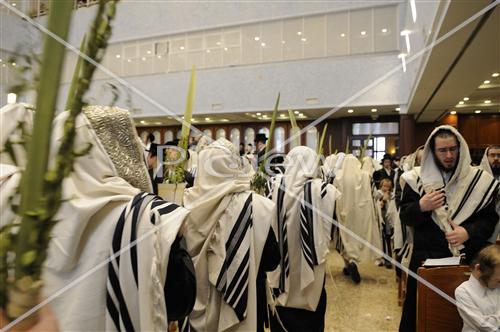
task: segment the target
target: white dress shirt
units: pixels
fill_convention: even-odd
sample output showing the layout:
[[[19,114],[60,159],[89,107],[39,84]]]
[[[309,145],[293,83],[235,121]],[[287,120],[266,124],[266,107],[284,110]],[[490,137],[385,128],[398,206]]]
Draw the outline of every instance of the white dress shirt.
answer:
[[[500,331],[500,288],[492,289],[483,286],[475,277],[471,275],[468,281],[462,283],[455,291],[455,295],[457,308],[464,322],[462,332],[485,331],[491,331],[493,332]]]

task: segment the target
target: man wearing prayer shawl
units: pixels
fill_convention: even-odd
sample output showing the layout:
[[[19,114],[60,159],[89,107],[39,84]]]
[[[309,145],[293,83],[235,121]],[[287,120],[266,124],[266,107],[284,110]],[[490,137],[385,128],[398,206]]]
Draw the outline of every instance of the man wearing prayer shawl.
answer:
[[[481,161],[480,166],[484,171],[494,176],[497,181],[500,181],[500,146],[496,145],[487,147]],[[499,220],[492,236],[488,242],[495,243],[500,235],[500,191],[496,198],[496,211],[499,216]]]
[[[326,306],[326,292],[324,288],[326,261],[329,251],[330,233],[335,204],[340,194],[333,185],[329,184],[317,178],[319,170],[318,164],[319,160],[318,155],[311,148],[299,146],[292,149],[285,158],[285,174],[277,176],[273,192],[273,200],[277,206],[277,216],[273,228],[278,237],[279,248],[281,255],[280,264],[276,270],[268,274],[271,285],[274,289],[275,297],[276,311],[271,319],[271,331],[323,331]]]
[[[171,250],[188,211],[171,203],[163,201],[148,193],[151,189],[141,147],[133,124],[128,112],[117,108],[89,106],[76,119],[75,149],[79,151],[90,144],[92,147],[88,153],[75,159],[72,172],[63,182],[63,202],[55,218],[58,222],[52,231],[48,254],[43,273],[43,297],[48,298],[54,296],[50,303],[61,331],[168,330],[168,317],[166,299],[167,268]],[[51,153],[57,150],[64,132],[64,123],[69,113],[63,112],[54,120]],[[11,207],[1,202],[2,215]],[[2,183],[2,197],[9,196],[4,190],[10,188]],[[17,179],[11,176],[9,182]]]
[[[197,174],[193,187],[187,190],[184,197],[184,206],[192,211],[187,222],[186,240],[189,252],[194,261],[197,284],[197,296],[195,305],[188,322],[181,326],[181,330],[208,331],[263,331],[264,325],[263,313],[267,308],[265,290],[262,291],[261,277],[265,270],[273,270],[279,262],[279,253],[271,224],[275,216],[275,207],[271,200],[250,191],[250,181],[254,171],[240,156],[235,146],[223,137],[214,142],[199,148]]]
[[[487,243],[487,239],[492,235],[498,217],[495,211],[495,199],[499,184],[489,173],[471,166],[471,160],[467,143],[459,132],[451,126],[441,126],[434,129],[424,146],[421,167],[404,173],[402,177],[405,183],[401,204],[400,217],[403,223],[413,228],[414,238],[413,252],[409,267],[414,273],[426,258],[440,258],[464,254],[469,261]],[[417,280],[410,277],[408,281],[406,298],[400,325],[400,331],[414,331],[416,327],[416,300]]]
[[[357,158],[350,153],[344,159],[343,164],[336,177],[333,184],[342,193],[342,197],[338,200],[336,208],[336,215],[339,223],[347,229],[339,229],[340,237],[340,242],[337,247],[344,260],[345,266],[343,271],[345,275],[350,275],[355,284],[361,281],[357,267],[357,264],[368,261],[373,261],[379,258],[379,255],[373,251],[363,243],[351,236],[350,231],[377,248],[382,250],[382,239],[379,227],[379,222],[372,194],[371,174],[361,169],[361,164]]]

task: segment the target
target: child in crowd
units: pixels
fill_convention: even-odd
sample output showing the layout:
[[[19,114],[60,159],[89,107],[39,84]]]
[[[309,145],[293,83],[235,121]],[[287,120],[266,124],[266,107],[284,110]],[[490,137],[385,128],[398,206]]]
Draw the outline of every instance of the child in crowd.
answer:
[[[455,291],[456,304],[459,312],[464,322],[462,332],[475,331],[500,331],[500,246],[494,244],[486,247],[478,253],[477,257],[472,266],[472,274],[469,280],[461,284]]]
[[[383,244],[384,253],[388,256],[392,258],[392,238],[394,231],[394,225],[395,221],[394,218],[397,218],[397,210],[395,206],[395,201],[392,192],[393,185],[391,179],[385,178],[379,182],[379,188],[376,193],[376,199],[378,206]],[[390,269],[392,265],[390,261],[385,259],[378,265],[383,266],[385,261],[385,266]]]

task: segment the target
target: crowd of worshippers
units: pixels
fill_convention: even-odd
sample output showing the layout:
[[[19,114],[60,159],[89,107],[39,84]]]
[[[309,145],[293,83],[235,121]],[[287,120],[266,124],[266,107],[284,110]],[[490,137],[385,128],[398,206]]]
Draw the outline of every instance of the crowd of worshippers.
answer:
[[[128,112],[117,108],[88,106],[76,120],[75,146],[93,145],[90,152],[75,159],[74,170],[63,183],[64,201],[58,214],[43,274],[45,298],[65,289],[49,302],[52,313],[41,315],[55,317],[59,330],[126,331],[155,330],[168,331],[264,331],[266,326],[272,331],[324,331],[327,302],[325,269],[329,253],[337,249],[345,263],[342,272],[356,284],[363,281],[357,266],[363,262],[390,268],[397,264],[396,274],[407,268],[415,273],[425,259],[463,255],[466,263],[475,259],[471,279],[457,289],[459,312],[464,318],[464,331],[482,330],[495,331],[500,325],[500,248],[495,243],[499,229],[499,204],[500,146],[489,146],[479,167],[472,166],[468,146],[461,134],[452,126],[440,126],[433,131],[424,146],[399,160],[386,154],[380,164],[371,157],[359,158],[351,154],[339,153],[322,158],[312,149],[303,145],[292,148],[279,168],[269,179],[267,197],[251,190],[251,182],[256,170],[246,153],[224,138],[213,140],[205,136],[193,142],[187,153],[174,148],[178,142],[156,145],[152,139],[144,145],[138,137]],[[178,160],[183,153],[187,159],[185,170],[186,187],[181,207],[154,194],[170,170],[165,160]],[[23,152],[18,151],[15,164],[8,155],[1,154],[2,224],[14,218],[7,199],[17,186],[26,158]],[[1,108],[2,142],[20,135],[17,123],[24,122],[31,131],[33,112],[21,104]],[[414,331],[416,324],[416,279],[409,277],[399,331]],[[65,115],[61,114],[54,121],[54,135],[51,151],[55,151],[64,132]],[[267,137],[258,136],[257,163],[261,160]]]

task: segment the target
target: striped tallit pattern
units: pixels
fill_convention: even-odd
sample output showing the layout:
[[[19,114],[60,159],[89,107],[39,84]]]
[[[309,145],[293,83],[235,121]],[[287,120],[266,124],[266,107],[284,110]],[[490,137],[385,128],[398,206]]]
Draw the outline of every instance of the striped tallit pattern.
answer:
[[[315,265],[318,265],[318,261],[315,248],[313,224],[313,210],[311,188],[312,182],[308,181],[304,186],[304,195],[303,199],[301,203],[300,214],[301,242],[302,252],[305,259],[311,270],[313,269]],[[321,197],[323,198],[326,192],[327,183],[323,182],[321,186]]]
[[[246,318],[247,313],[248,295],[249,269],[250,250],[252,219],[252,194],[250,194],[247,199],[225,243],[226,256],[216,283],[217,290],[221,293],[224,300],[227,304],[233,308],[240,322]],[[243,257],[241,260],[236,257]]]
[[[140,193],[134,197],[123,211],[117,223],[113,236],[111,248],[111,260],[108,264],[108,274],[106,300],[107,315],[111,318],[116,331],[141,331],[138,297],[139,290],[138,287],[139,283],[138,276],[141,257],[138,256],[137,245],[148,233],[138,238],[138,224],[146,208],[150,206],[150,222],[155,225],[157,221],[155,215],[163,215],[168,214],[180,207],[178,205],[165,201],[152,194],[144,193]],[[107,325],[107,330],[111,327]]]
[[[279,280],[279,292],[282,293],[286,291],[286,281],[288,277],[290,271],[288,249],[287,234],[286,211],[284,207],[285,186],[284,179],[285,178],[281,178],[278,189],[277,202],[277,214],[278,236],[278,241],[280,249],[280,253],[281,257],[280,262],[281,272]]]

